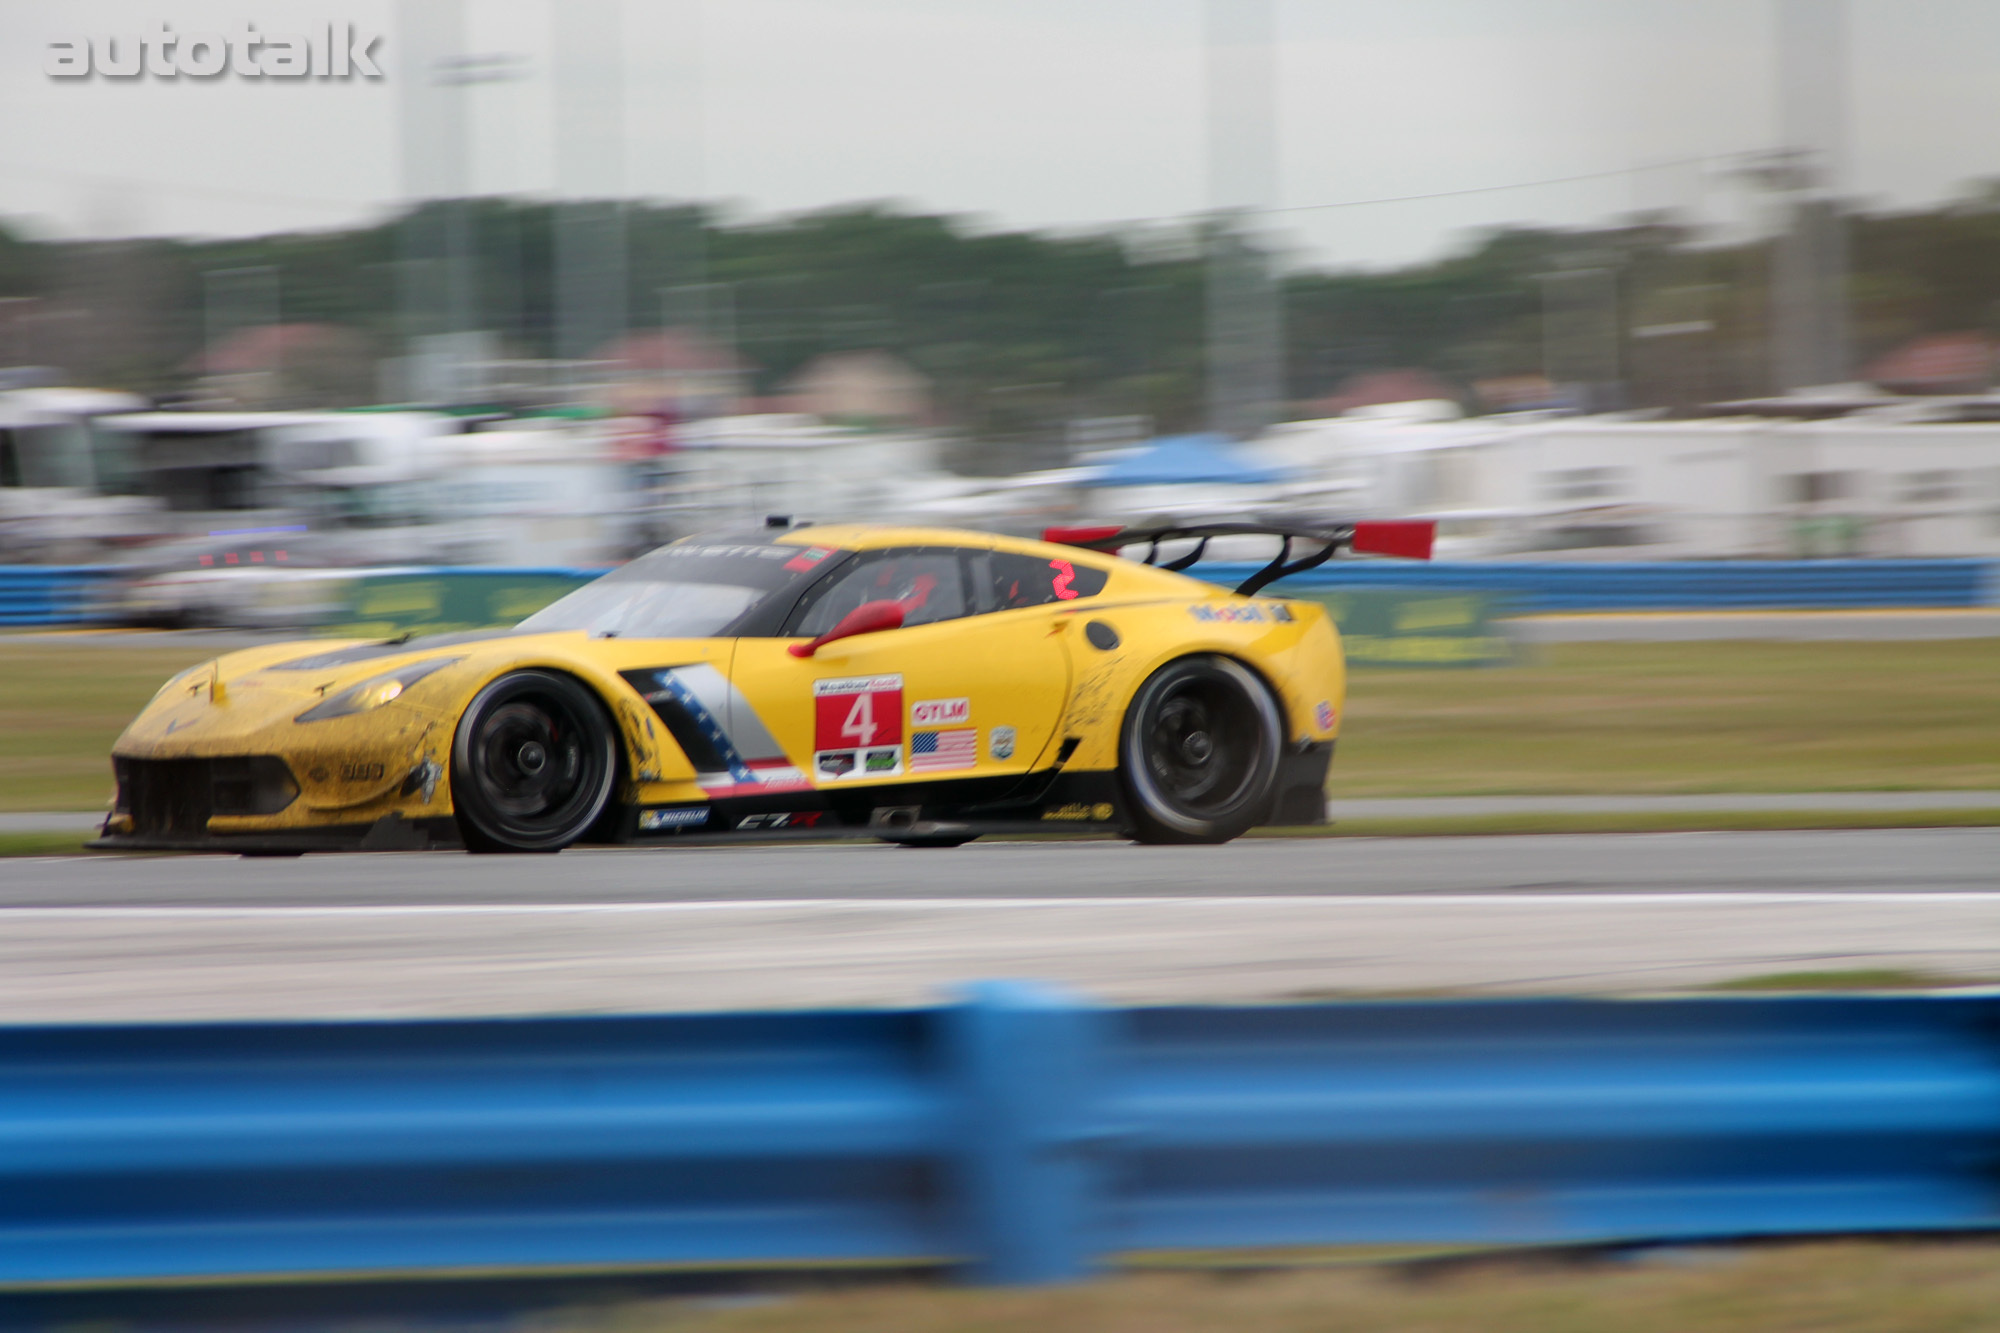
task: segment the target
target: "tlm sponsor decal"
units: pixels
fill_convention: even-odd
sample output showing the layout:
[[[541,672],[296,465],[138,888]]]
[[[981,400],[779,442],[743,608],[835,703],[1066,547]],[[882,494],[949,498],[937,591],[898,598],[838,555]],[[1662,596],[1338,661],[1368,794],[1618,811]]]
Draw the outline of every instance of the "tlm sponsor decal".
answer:
[[[970,719],[969,698],[960,698],[918,701],[911,705],[911,726],[917,728],[937,727],[963,723]]]
[[[70,35],[50,40],[43,54],[43,72],[56,78],[108,78],[207,79],[227,73],[246,78],[382,79],[384,73],[374,59],[382,34],[344,21],[314,21],[304,31],[260,32],[246,19],[224,33],[211,31],[177,32],[163,22],[148,30],[99,36]]]

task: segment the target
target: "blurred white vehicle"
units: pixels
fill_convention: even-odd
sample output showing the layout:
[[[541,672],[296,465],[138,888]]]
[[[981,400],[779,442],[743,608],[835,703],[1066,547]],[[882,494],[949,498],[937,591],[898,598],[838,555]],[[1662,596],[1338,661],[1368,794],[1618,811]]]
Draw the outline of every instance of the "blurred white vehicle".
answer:
[[[134,395],[90,389],[39,387],[0,391],[0,562],[53,563],[95,563],[120,542],[158,537],[171,530],[162,502],[138,495],[118,494],[117,458],[104,456],[93,435],[92,422],[109,414],[127,413],[145,404]]]
[[[164,627],[307,628],[335,620],[348,603],[351,586],[358,573],[342,540],[281,528],[161,543],[129,554],[119,567],[121,572],[94,585],[86,601],[88,618],[97,623]]]

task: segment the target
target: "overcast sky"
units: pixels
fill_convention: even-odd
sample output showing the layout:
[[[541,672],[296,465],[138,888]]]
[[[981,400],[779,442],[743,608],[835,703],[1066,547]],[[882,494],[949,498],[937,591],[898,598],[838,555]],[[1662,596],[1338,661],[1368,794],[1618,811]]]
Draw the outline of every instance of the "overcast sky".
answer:
[[[1007,227],[1084,228],[1126,219],[1183,216],[1207,206],[1204,0],[627,0],[617,51],[626,94],[625,139],[614,165],[632,194],[716,199],[751,217],[881,198]],[[1778,142],[1774,0],[1276,0],[1276,226],[1302,261],[1322,266],[1382,266],[1441,253],[1474,228],[1517,222],[1584,224],[1641,208],[1676,207],[1734,226],[1756,217],[1756,203],[1720,159]],[[0,216],[41,235],[238,234],[344,225],[376,216],[403,197],[396,6],[389,0],[0,0]],[[1932,202],[2000,169],[2000,5],[1990,0],[1849,0],[1848,189],[1879,204]],[[68,33],[227,30],[248,17],[267,33],[334,19],[381,32],[382,81],[54,80],[41,69],[47,42]],[[470,168],[478,191],[546,193],[555,187],[553,22],[579,22],[590,6],[539,0],[468,0],[471,51],[523,56],[525,78],[464,90],[475,123]],[[1311,206],[1475,189],[1452,198],[1332,209]],[[1592,180],[1489,191],[1489,187],[1588,175]]]

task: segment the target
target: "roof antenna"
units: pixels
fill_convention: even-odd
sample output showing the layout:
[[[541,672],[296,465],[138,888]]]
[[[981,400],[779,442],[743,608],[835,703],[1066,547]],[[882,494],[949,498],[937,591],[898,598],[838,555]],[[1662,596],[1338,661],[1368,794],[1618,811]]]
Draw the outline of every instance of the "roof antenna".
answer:
[[[764,521],[766,528],[777,529],[789,528],[792,523],[791,515],[773,514],[767,514]]]

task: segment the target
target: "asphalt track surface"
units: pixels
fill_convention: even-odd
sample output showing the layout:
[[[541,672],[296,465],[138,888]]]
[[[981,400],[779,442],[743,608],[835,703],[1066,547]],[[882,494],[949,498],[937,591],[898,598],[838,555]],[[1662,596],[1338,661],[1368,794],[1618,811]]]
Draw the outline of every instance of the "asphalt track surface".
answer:
[[[1408,894],[1787,892],[1815,891],[1946,892],[2000,889],[2000,829],[1972,828],[1414,838],[1248,838],[1223,847],[1141,847],[1113,841],[987,842],[954,849],[909,849],[866,843],[575,849],[557,856],[475,856],[453,853],[323,855],[289,859],[204,856],[30,858],[0,861],[0,907],[516,905],[775,900],[1099,899],[1169,895],[1207,898]]]
[[[1336,821],[1376,818],[1427,818],[1524,814],[1636,814],[1742,812],[1858,812],[1885,813],[1948,810],[2000,810],[2000,791],[1990,790],[1893,791],[1762,793],[1716,793],[1681,795],[1592,795],[1377,798],[1341,798],[1328,802],[1329,817]],[[0,813],[0,832],[95,832],[104,822],[104,811]]]
[[[288,1018],[384,1018],[928,1003],[982,977],[1034,978],[1117,1003],[1262,1002],[1389,993],[1628,993],[1681,989],[1773,974],[1890,969],[1949,979],[2000,981],[2000,829],[1952,829],[1399,839],[1247,839],[1223,848],[1141,848],[1113,842],[992,843],[930,852],[860,844],[606,850],[512,859],[458,854],[313,856],[292,860],[185,857],[19,858],[0,862],[0,1023]]]

